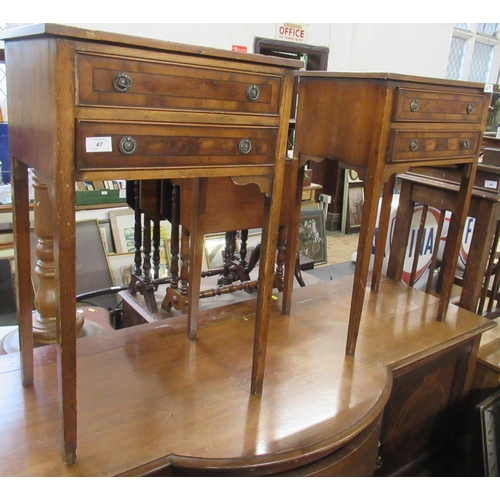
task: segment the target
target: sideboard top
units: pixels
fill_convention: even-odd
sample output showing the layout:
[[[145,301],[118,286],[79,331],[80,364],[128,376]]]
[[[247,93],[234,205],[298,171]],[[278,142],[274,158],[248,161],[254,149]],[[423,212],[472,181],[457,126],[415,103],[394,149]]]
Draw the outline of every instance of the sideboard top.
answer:
[[[54,37],[117,44],[115,45],[127,46],[172,52],[202,55],[209,57],[229,59],[237,59],[243,61],[295,69],[299,69],[303,67],[302,61],[258,54],[235,52],[227,50],[210,48],[180,43],[116,33],[85,29],[65,25],[50,23],[39,23],[3,31],[0,35],[0,40],[15,40],[39,37]]]

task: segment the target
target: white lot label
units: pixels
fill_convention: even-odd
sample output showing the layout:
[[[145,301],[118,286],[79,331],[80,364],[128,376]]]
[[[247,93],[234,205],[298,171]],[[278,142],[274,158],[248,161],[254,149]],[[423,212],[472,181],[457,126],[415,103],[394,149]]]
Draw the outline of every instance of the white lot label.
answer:
[[[486,180],[484,184],[484,187],[494,189],[496,189],[498,185],[497,181],[490,180]]]
[[[86,153],[101,152],[112,152],[112,142],[111,137],[86,137]]]

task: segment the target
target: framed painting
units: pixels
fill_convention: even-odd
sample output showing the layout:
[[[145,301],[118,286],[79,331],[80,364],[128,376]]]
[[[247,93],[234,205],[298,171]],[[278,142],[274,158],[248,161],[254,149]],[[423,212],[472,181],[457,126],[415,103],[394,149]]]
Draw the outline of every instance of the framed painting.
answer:
[[[328,262],[327,255],[327,247],[325,223],[325,215],[323,210],[308,210],[301,213],[299,228],[298,247],[299,254],[313,260],[315,264],[324,264]]]
[[[484,475],[490,477],[498,477],[499,472],[500,454],[500,390],[478,405],[480,417],[483,459],[484,471]]]
[[[128,253],[124,254],[118,254],[108,255],[108,260],[113,282],[114,286],[128,286],[132,278],[134,262],[134,253]]]
[[[224,264],[224,255],[226,243],[225,237],[225,233],[215,233],[217,234],[205,235],[205,258],[207,269],[214,269],[221,268]]]
[[[135,211],[129,208],[109,210],[109,216],[115,251],[118,254],[130,253],[135,251],[134,237],[135,227]],[[166,220],[160,222],[160,237],[161,247],[165,247],[166,241],[171,239],[171,224]],[[142,216],[141,224],[144,225],[144,216]]]
[[[99,220],[98,222],[100,231],[101,231],[101,235],[103,242],[105,248],[106,254],[115,253],[113,238],[111,230],[111,225],[109,220],[102,220],[104,221]]]
[[[117,254],[121,254],[135,252],[134,239],[135,211],[129,208],[123,208],[125,209],[110,210],[109,215],[112,234],[113,235],[114,247]]]

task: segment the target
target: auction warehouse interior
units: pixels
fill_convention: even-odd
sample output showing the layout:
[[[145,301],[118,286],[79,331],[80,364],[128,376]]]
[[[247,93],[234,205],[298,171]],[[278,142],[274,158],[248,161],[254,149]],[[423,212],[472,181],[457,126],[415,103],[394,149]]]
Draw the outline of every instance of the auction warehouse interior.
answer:
[[[498,476],[500,453],[500,78],[500,23],[280,23],[181,24],[0,23],[0,477],[274,476],[279,477],[475,477]]]

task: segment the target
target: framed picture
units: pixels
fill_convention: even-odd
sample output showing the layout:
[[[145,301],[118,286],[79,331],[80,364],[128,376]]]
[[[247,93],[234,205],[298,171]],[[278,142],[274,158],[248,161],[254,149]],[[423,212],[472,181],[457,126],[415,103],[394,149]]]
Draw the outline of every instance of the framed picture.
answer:
[[[213,269],[222,267],[224,263],[224,254],[226,242],[224,233],[218,233],[216,234],[206,235],[205,240],[205,258],[208,269]]]
[[[361,225],[362,210],[364,202],[364,188],[361,186],[354,186],[349,188],[349,192],[348,209],[349,209],[347,222],[349,229],[355,228],[359,228]]]
[[[309,258],[316,264],[322,264],[327,263],[327,248],[324,211],[320,210],[310,210],[301,213],[299,228],[299,233],[298,250],[299,254]]]
[[[350,234],[358,232],[361,224],[362,209],[364,202],[364,184],[355,170],[347,169],[345,172],[343,201],[342,212],[342,218],[341,231],[345,234]]]
[[[108,261],[111,273],[114,286],[128,286],[131,280],[133,272],[134,258],[134,253],[126,253],[124,254],[120,254],[108,255]]]
[[[121,254],[135,252],[134,239],[135,211],[129,208],[124,209],[110,210],[109,214],[111,229],[113,237],[115,250],[117,254]]]
[[[135,211],[129,208],[123,209],[109,210],[109,216],[115,251],[118,254],[130,253],[135,251],[134,237],[135,227]],[[160,222],[160,248],[165,247],[165,242],[171,239],[171,224],[166,220]],[[142,228],[144,224],[144,215],[141,219]],[[151,223],[151,228],[154,226]]]
[[[499,465],[500,461],[500,390],[482,403],[478,405],[480,415],[482,443],[484,471],[485,476],[492,477],[497,477],[500,469]]]
[[[113,238],[111,230],[111,225],[109,220],[98,221],[100,232],[101,230],[101,235],[103,242],[105,248],[106,254],[115,253]]]

